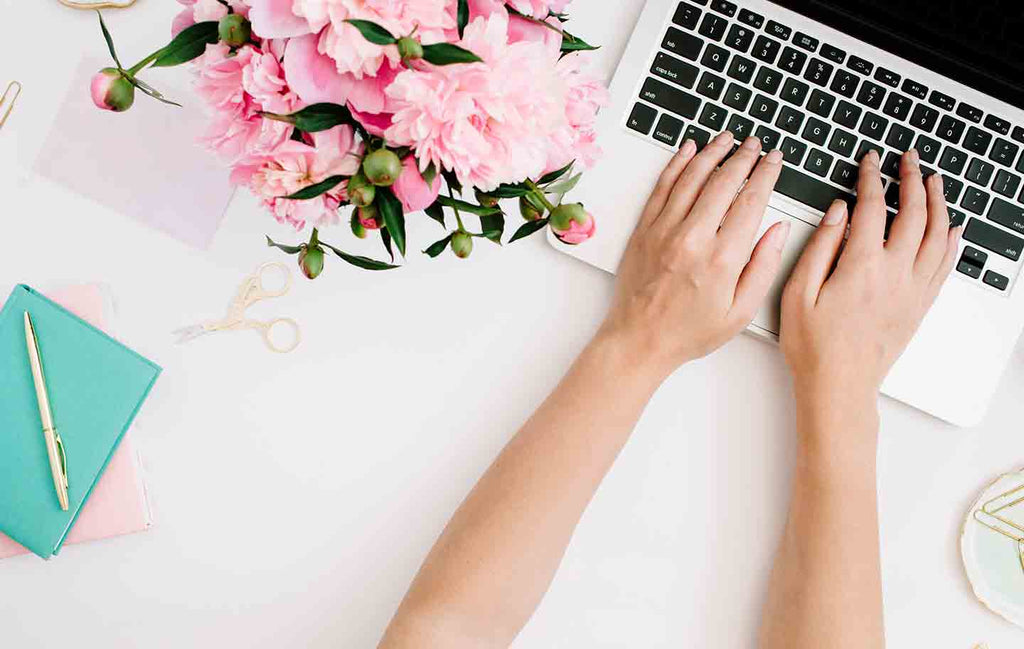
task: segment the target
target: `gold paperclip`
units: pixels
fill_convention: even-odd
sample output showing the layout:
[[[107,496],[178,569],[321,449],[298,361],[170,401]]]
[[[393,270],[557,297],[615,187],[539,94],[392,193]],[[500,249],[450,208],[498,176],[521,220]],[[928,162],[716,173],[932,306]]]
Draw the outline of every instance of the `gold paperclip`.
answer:
[[[72,0],[57,0],[63,5],[70,8],[84,10],[115,9],[121,9],[131,7],[138,0],[124,0],[120,2],[104,0],[99,2],[79,2]]]
[[[1024,527],[998,513],[1024,502],[1024,484],[987,500],[979,509],[974,511],[973,516],[976,521],[993,531],[1016,542],[1018,559],[1024,572]]]
[[[4,111],[0,119],[0,129],[2,129],[13,109],[16,101],[19,96],[23,86],[17,81],[13,81],[9,83],[4,92],[0,97],[0,111]],[[13,95],[9,96],[13,89]],[[3,110],[6,105],[6,111]]]

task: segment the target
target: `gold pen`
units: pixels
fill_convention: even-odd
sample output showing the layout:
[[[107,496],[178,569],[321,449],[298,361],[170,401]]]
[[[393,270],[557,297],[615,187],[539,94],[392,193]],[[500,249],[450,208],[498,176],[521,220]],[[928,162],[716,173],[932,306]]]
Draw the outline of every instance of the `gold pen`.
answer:
[[[23,314],[27,349],[34,382],[45,442],[54,485],[61,509],[65,511],[69,510],[68,484],[65,452],[62,441],[54,423],[48,396],[37,337],[30,315],[27,311]]]

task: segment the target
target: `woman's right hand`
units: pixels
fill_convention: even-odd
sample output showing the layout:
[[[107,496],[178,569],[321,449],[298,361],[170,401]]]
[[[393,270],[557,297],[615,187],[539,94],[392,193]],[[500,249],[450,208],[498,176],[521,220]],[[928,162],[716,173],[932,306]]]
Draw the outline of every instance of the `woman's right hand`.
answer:
[[[782,306],[781,346],[794,377],[798,397],[817,395],[826,399],[856,395],[874,399],[886,375],[912,338],[954,265],[962,228],[950,229],[941,176],[936,174],[923,181],[918,153],[914,149],[902,156],[900,172],[900,211],[885,242],[886,211],[877,154],[871,151],[861,162],[857,204],[853,212],[848,243],[843,247],[847,218],[846,203],[838,202],[830,208],[799,261],[785,289]]]

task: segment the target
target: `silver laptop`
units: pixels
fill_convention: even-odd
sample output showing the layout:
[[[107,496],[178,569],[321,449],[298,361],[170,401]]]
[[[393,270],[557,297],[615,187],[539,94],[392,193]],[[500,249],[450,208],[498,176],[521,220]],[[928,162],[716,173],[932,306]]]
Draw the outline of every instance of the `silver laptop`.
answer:
[[[1024,324],[1024,288],[1020,281],[1024,237],[1024,16],[1018,0],[870,0],[822,2],[811,0],[648,0],[613,79],[611,104],[599,116],[605,158],[584,177],[575,193],[598,218],[598,237],[576,248],[552,241],[561,251],[614,273],[636,221],[660,170],[687,137],[702,145],[725,128],[740,140],[753,133],[763,141],[765,151],[781,148],[786,162],[761,231],[783,218],[793,223],[782,275],[748,332],[777,341],[780,297],[786,277],[828,205],[837,197],[854,202],[858,160],[870,147],[880,151],[891,217],[897,208],[899,154],[915,146],[928,173],[941,173],[952,221],[966,226],[957,267],[928,318],[883,385],[883,393],[956,425],[969,426],[982,420]]]

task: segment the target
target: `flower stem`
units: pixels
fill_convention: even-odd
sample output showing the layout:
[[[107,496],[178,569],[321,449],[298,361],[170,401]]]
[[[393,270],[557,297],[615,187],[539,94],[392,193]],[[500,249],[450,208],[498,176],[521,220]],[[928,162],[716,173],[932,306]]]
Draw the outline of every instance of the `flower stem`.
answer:
[[[459,211],[457,207],[453,205],[452,208],[454,212],[457,222],[459,231],[466,231],[460,215]],[[449,186],[449,196],[455,201],[454,194]]]
[[[162,53],[164,48],[161,48],[151,54],[127,70],[125,71],[133,76],[140,72],[143,68],[151,63]]]
[[[533,194],[549,212],[554,211],[555,207],[546,197],[543,191],[531,180],[527,178],[526,182],[527,186],[531,189]]]

